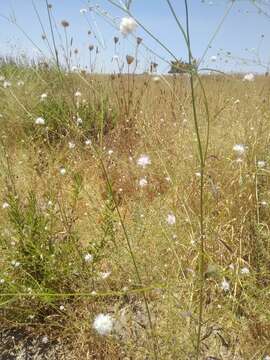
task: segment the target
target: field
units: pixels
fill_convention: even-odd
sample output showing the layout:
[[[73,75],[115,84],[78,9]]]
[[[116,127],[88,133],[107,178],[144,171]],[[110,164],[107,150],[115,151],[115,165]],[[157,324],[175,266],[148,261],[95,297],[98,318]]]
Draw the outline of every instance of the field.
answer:
[[[0,290],[2,346],[2,360],[10,352],[25,351],[25,346],[34,343],[43,358],[66,359],[151,359],[157,353],[159,359],[194,359],[200,299],[200,164],[192,111],[192,99],[187,75],[154,78],[150,75],[97,76],[79,72],[64,74],[51,67],[28,66],[7,61],[1,64],[0,106],[1,110],[1,157]],[[253,81],[243,81],[241,75],[208,75],[201,78],[208,101],[210,139],[205,163],[203,200],[205,259],[202,273],[204,286],[200,359],[268,359],[270,334],[269,292],[270,280],[269,185],[270,83],[268,77],[259,76]],[[204,97],[199,83],[195,81],[197,114],[202,143],[205,148],[208,131]],[[105,314],[103,327],[94,322],[98,314]]]

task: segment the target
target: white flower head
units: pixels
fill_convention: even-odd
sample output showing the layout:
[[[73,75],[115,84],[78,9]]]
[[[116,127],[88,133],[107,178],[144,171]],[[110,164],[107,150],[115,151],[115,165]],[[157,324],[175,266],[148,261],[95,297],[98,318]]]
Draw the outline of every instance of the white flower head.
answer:
[[[4,81],[3,83],[3,87],[6,88],[11,87],[11,82],[7,81]]]
[[[146,178],[141,178],[139,181],[139,185],[141,188],[145,188],[143,187],[147,186],[148,182]]]
[[[21,80],[17,82],[17,85],[20,87],[24,85],[25,84],[24,81]]]
[[[43,101],[48,97],[47,93],[44,93],[40,95],[41,100]]]
[[[9,203],[5,202],[2,204],[2,208],[5,209],[9,208],[10,207]]]
[[[213,55],[215,56],[211,56],[211,58],[210,58],[212,62],[215,62],[217,60],[217,56]]]
[[[111,332],[113,328],[113,321],[112,317],[108,314],[104,314],[100,313],[102,314],[97,315],[93,323],[93,328],[101,335],[109,335]]]
[[[35,120],[35,124],[38,125],[45,125],[45,119],[41,117],[39,117]]]
[[[174,225],[176,222],[176,218],[174,214],[171,213],[167,215],[167,219],[166,219],[168,224],[170,225]]]
[[[270,356],[268,355],[267,355],[262,359],[265,360],[270,360]]]
[[[249,268],[247,267],[243,267],[240,271],[240,273],[244,275],[248,275],[250,272]]]
[[[243,81],[250,81],[250,82],[255,80],[255,77],[253,73],[249,73],[247,74],[243,77]]]
[[[86,263],[88,263],[92,261],[93,259],[93,255],[92,255],[88,253],[86,255],[85,253],[84,259]]]
[[[137,163],[138,165],[144,168],[148,165],[152,164],[151,163],[151,160],[149,156],[147,155],[142,155],[138,158]]]
[[[69,142],[68,145],[69,149],[74,149],[76,146],[77,145],[73,142]]]
[[[87,9],[83,8],[81,10],[80,8],[80,13],[83,14],[87,13]]]
[[[85,145],[89,146],[90,144],[91,146],[92,142],[90,139],[86,139],[88,140],[85,140]]]
[[[76,91],[74,95],[76,97],[81,97],[81,95],[82,95],[80,91]]]
[[[120,24],[120,32],[125,36],[126,36],[131,33],[135,31],[138,25],[134,19],[130,17],[123,17]]]
[[[43,344],[47,344],[49,341],[49,340],[47,336],[43,336],[42,341]]]
[[[266,166],[266,162],[263,160],[259,160],[257,163],[258,168],[264,168]]]
[[[100,272],[100,277],[103,279],[107,279],[111,274],[111,272],[109,271],[107,272]]]
[[[64,305],[60,305],[59,309],[61,310],[59,311],[64,311],[65,309]]]
[[[245,145],[241,144],[236,144],[233,146],[233,150],[239,155],[243,155],[244,154],[246,149],[245,150]]]
[[[226,292],[228,292],[230,289],[230,285],[228,281],[224,278],[221,284],[221,289]]]
[[[66,173],[66,169],[63,167],[61,167],[60,170],[60,174],[64,176]]]
[[[76,121],[76,122],[78,126],[81,125],[82,125],[83,121],[79,116]]]

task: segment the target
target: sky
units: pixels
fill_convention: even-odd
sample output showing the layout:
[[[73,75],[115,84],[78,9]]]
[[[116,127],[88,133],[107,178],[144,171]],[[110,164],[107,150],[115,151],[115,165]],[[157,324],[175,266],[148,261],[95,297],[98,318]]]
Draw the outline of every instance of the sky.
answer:
[[[200,67],[208,67],[229,72],[266,72],[270,63],[270,14],[270,0],[257,0],[254,5],[254,0],[236,0],[231,7],[232,2],[228,0],[188,0],[190,19],[190,31],[192,52],[195,59],[200,59],[207,48],[209,48]],[[68,40],[73,39],[73,50],[78,48],[78,54],[73,56],[72,65],[83,68],[92,66],[97,71],[112,72],[117,70],[116,54],[120,62],[128,55],[135,55],[136,36],[142,37],[143,41],[138,50],[138,72],[146,71],[151,61],[158,63],[158,72],[167,73],[172,56],[169,54],[140,28],[136,30],[135,37],[131,36],[123,37],[119,30],[119,23],[125,14],[106,0],[89,1],[85,0],[50,0],[54,19],[58,29],[56,33],[56,41],[60,53],[64,53],[65,43],[65,36],[64,29],[60,24],[62,20],[67,20],[70,25],[67,29]],[[30,58],[35,58],[43,56],[51,56],[46,43],[42,38],[43,32],[36,13],[35,7],[38,12],[47,37],[51,43],[50,31],[45,0],[0,0],[0,54],[18,56],[24,53]],[[141,23],[156,37],[178,58],[187,59],[187,49],[182,35],[171,14],[166,0],[132,0],[131,11],[134,17]],[[170,0],[180,21],[185,26],[184,0]],[[208,46],[210,40],[214,35],[226,13],[227,15],[224,22],[214,38],[210,48]],[[12,24],[5,18],[16,17],[16,24]],[[115,48],[113,39],[116,35],[120,40]],[[95,46],[90,58],[89,45]],[[88,9],[87,13],[81,13],[80,9]],[[89,12],[89,6],[94,10]],[[87,34],[90,29],[92,34]],[[98,54],[95,53],[98,46]],[[122,0],[113,0],[117,2]]]

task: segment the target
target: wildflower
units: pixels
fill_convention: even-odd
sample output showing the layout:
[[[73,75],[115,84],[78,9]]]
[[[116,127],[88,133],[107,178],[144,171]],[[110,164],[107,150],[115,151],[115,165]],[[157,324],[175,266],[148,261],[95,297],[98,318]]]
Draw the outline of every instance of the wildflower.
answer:
[[[85,253],[84,259],[86,263],[88,263],[92,261],[93,259],[93,255],[92,255],[88,253],[86,255]]]
[[[108,278],[111,274],[111,272],[109,271],[107,272],[100,272],[100,276],[103,280],[104,279]]]
[[[15,260],[12,260],[11,263],[11,265],[15,267],[16,268],[20,266],[20,262]]]
[[[0,278],[0,285],[4,284],[5,282],[6,281],[2,278]]]
[[[59,311],[64,311],[65,309],[64,305],[60,305],[59,309],[61,310]]]
[[[61,23],[61,25],[65,28],[69,27],[69,22],[65,20],[62,20]]]
[[[120,24],[120,32],[125,36],[133,32],[134,32],[138,25],[134,19],[130,17],[123,17]]]
[[[38,125],[45,125],[45,122],[44,118],[40,117],[39,117],[35,120],[35,124]]]
[[[270,356],[268,355],[266,355],[263,360],[270,360]]]
[[[76,145],[75,144],[74,142],[69,142],[68,145],[69,149],[74,149]]]
[[[7,81],[4,81],[3,83],[3,87],[6,88],[11,87],[11,82]]]
[[[43,95],[42,93],[40,97],[42,101],[46,99],[48,95],[46,94],[48,93],[43,93]]]
[[[60,170],[60,174],[64,176],[66,173],[66,169],[63,167],[61,167]]]
[[[76,122],[78,126],[82,124],[83,122],[83,121],[79,116],[76,121]]]
[[[267,202],[265,201],[261,201],[261,205],[265,207],[267,206]]]
[[[85,146],[86,144],[87,146],[92,144],[92,141],[89,139],[88,138],[85,142]]]
[[[81,95],[82,95],[80,91],[76,91],[74,95],[76,97],[81,97]]]
[[[146,178],[141,178],[139,181],[139,186],[142,188],[146,186],[147,186],[148,182]]]
[[[43,344],[47,344],[49,340],[47,336],[43,336],[42,340],[41,340]]]
[[[169,215],[168,213],[167,220],[166,218],[168,224],[170,225],[174,225],[176,222],[176,218],[174,214],[170,213]]]
[[[217,60],[217,56],[213,56],[210,58],[212,62],[215,62]]]
[[[113,326],[113,321],[112,317],[108,314],[104,314],[100,313],[102,314],[97,315],[95,319],[93,324],[93,328],[101,335],[109,335],[112,330]]]
[[[83,14],[87,13],[87,9],[83,8],[81,10],[80,8],[80,13]]]
[[[2,208],[5,209],[9,208],[10,207],[9,203],[5,202],[2,204]]]
[[[195,172],[195,176],[200,178],[201,176],[201,172]]]
[[[238,99],[234,101],[235,106],[236,105],[240,103],[240,100]]]
[[[236,144],[233,146],[233,150],[237,153],[239,154],[237,155],[243,155],[245,152],[245,146],[242,144]]]
[[[137,164],[142,167],[145,168],[146,166],[151,164],[151,160],[148,155],[141,155],[137,161]]]
[[[19,86],[19,87],[24,85],[24,81],[20,81],[22,80],[18,81],[17,85]]]
[[[228,281],[224,278],[221,284],[221,289],[226,292],[228,292],[230,289],[230,285]]]
[[[255,80],[255,78],[254,74],[250,73],[249,73],[245,75],[243,79],[243,81],[250,81],[250,82]]]
[[[241,274],[246,275],[250,273],[250,271],[247,267],[243,267],[240,271]]]
[[[266,162],[263,160],[259,160],[257,163],[258,168],[264,168],[266,166]]]

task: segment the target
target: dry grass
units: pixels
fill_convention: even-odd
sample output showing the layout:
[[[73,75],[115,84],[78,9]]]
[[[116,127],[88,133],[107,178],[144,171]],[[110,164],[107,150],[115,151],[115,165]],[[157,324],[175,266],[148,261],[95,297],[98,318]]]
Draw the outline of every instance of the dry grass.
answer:
[[[73,74],[62,79],[52,70],[36,70],[4,65],[0,72],[13,83],[10,88],[0,88],[2,153],[1,189],[2,203],[7,202],[9,207],[1,209],[1,245],[0,276],[5,281],[0,285],[2,327],[24,328],[64,343],[73,359],[149,359],[152,355],[151,338],[141,292],[114,203],[100,164],[101,158],[111,181],[114,196],[128,232],[151,312],[160,359],[193,359],[198,301],[197,287],[199,192],[198,161],[192,117],[191,99],[186,77],[166,78],[167,82],[153,82],[150,77],[113,78]],[[201,358],[236,359],[262,359],[270,350],[269,344],[270,332],[269,293],[270,280],[269,185],[270,79],[259,77],[253,82],[243,82],[240,76],[204,76],[202,80],[206,89],[211,115],[211,137],[206,168],[205,216],[206,222],[206,282],[202,350]],[[116,320],[116,330],[108,337],[99,336],[92,327],[93,320],[98,313],[110,313]],[[197,102],[201,134],[206,132],[203,100],[198,87]],[[148,154],[152,163],[144,169],[136,164],[140,154]],[[239,162],[233,149],[234,144],[244,144],[248,147]],[[169,225],[166,220],[169,213],[176,215],[176,225]],[[44,116],[46,126],[39,126],[34,123],[37,116]],[[225,278],[231,286],[227,293],[220,287]],[[84,256],[87,252],[94,256],[93,263],[85,263]],[[127,81],[134,81],[133,93],[127,93]],[[140,178],[147,178],[148,184],[142,189],[139,185]],[[84,143],[87,138],[91,139],[97,151]],[[257,160],[265,160],[266,167],[258,169]],[[78,115],[83,119],[82,127],[75,124]],[[106,279],[101,279],[100,272],[111,272]],[[39,96],[46,92],[48,96],[42,103]],[[78,89],[82,95],[79,99],[73,96]],[[18,268],[11,264],[13,259],[20,263]],[[243,268],[249,268],[249,274],[240,273]],[[64,176],[59,171],[62,166],[67,170]],[[75,148],[69,149],[68,142],[74,142]],[[16,85],[19,80],[25,81],[23,86]]]

